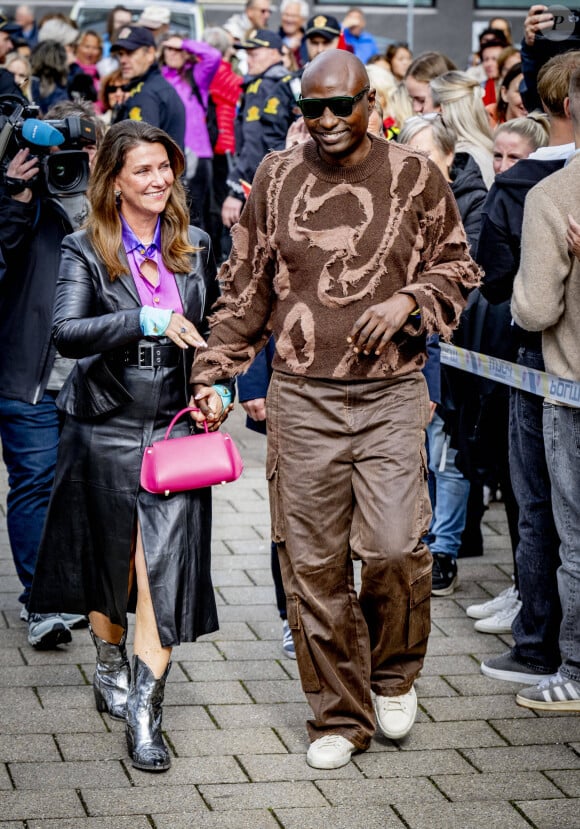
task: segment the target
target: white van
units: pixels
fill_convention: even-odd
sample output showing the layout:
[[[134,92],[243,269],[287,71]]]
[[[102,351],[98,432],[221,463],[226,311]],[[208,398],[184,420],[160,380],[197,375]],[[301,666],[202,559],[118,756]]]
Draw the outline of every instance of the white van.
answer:
[[[103,36],[106,30],[106,20],[111,10],[116,6],[121,5],[131,11],[133,15],[133,23],[136,24],[139,17],[145,7],[157,4],[147,0],[76,0],[70,13],[71,19],[75,21],[80,30],[91,29]],[[200,5],[190,2],[164,2],[158,4],[170,10],[170,29],[181,36],[200,41],[203,31],[203,11]]]

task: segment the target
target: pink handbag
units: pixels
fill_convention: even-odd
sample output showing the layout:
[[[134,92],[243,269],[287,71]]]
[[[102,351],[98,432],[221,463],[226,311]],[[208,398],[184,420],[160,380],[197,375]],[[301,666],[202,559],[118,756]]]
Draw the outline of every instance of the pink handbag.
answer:
[[[204,423],[205,432],[169,440],[169,435],[177,420],[185,414],[199,409],[192,407],[187,407],[178,412],[169,424],[163,440],[155,442],[146,448],[143,458],[140,479],[141,486],[150,493],[169,495],[173,492],[185,491],[234,481],[242,474],[243,463],[237,447],[229,434],[218,431],[209,433],[207,423]]]

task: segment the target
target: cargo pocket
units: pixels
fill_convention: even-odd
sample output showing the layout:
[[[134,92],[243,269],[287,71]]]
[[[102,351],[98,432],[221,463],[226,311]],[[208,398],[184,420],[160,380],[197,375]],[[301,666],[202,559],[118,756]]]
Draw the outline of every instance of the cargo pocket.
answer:
[[[279,470],[278,455],[273,452],[268,454],[266,465],[266,475],[268,483],[270,512],[271,518],[271,540],[277,543],[285,541],[285,526],[281,501],[279,475]]]
[[[305,632],[302,625],[300,610],[300,599],[294,595],[287,597],[287,617],[290,629],[292,629],[295,646],[302,687],[305,693],[315,693],[321,690],[321,686]]]
[[[420,450],[420,458],[418,488],[417,501],[415,534],[416,538],[422,538],[428,533],[432,516],[432,511],[428,487],[428,469],[426,448],[423,445]]]
[[[431,566],[429,569],[420,574],[410,585],[409,614],[407,642],[407,646],[410,648],[418,644],[427,638],[430,632],[431,627],[430,608],[430,600],[432,584]]]

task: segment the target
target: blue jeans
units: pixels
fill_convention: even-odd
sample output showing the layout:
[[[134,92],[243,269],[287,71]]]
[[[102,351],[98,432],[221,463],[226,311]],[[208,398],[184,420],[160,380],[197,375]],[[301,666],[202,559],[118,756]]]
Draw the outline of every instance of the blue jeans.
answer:
[[[547,462],[552,486],[552,502],[555,522],[560,538],[560,555],[561,563],[557,575],[562,612],[562,620],[559,639],[561,659],[560,673],[568,678],[580,683],[580,409],[545,403],[543,420]]]
[[[16,570],[24,589],[19,599],[27,605],[34,573],[35,564],[54,476],[59,435],[59,414],[55,404],[55,395],[47,392],[37,405],[0,397],[0,435],[4,462],[8,471],[7,524],[10,543]]]
[[[444,422],[436,413],[427,428],[429,451],[429,467],[435,477],[435,503],[433,519],[430,529],[430,534],[435,540],[429,544],[432,553],[444,553],[457,557],[461,544],[462,533],[465,527],[470,484],[457,467],[455,463],[457,451],[446,444],[446,435],[443,430]]]
[[[509,460],[512,485],[519,509],[518,531],[519,540],[515,553],[518,577],[518,585],[522,607],[512,626],[514,641],[513,656],[521,662],[552,671],[559,665],[559,636],[561,612],[556,573],[559,566],[559,539],[553,517],[550,478],[546,461],[542,420],[543,412],[543,398],[526,392],[510,389]],[[520,348],[517,364],[544,371],[544,365],[541,351],[528,348]]]

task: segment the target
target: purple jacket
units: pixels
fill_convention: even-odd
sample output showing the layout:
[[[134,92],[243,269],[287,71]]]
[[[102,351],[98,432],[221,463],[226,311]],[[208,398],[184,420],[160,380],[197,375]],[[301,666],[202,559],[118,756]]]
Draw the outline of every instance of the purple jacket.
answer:
[[[185,146],[193,151],[199,158],[211,158],[213,153],[206,126],[206,114],[199,101],[186,78],[181,76],[181,70],[176,70],[162,65],[161,70],[164,77],[175,89],[184,103],[186,115]],[[210,84],[221,63],[221,53],[213,47],[206,43],[192,40],[183,39],[183,49],[197,58],[197,62],[193,62],[193,74],[203,101],[207,105]]]

